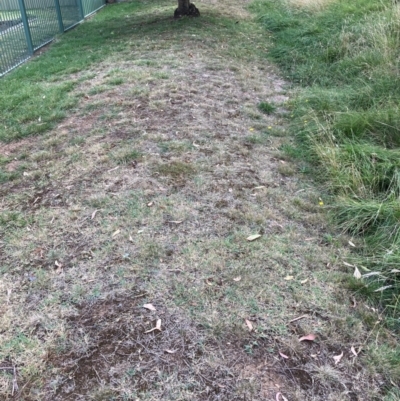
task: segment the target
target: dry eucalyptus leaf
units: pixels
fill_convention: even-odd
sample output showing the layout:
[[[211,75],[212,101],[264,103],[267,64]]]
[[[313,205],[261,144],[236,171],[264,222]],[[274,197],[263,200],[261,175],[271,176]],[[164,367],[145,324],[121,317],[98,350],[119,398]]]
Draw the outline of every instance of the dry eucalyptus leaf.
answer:
[[[171,354],[173,354],[177,352],[179,350],[173,350],[165,349],[165,352]]]
[[[337,365],[340,361],[342,358],[344,354],[343,355],[343,350],[340,355],[334,356],[333,355],[334,362],[335,360],[335,365]]]
[[[344,261],[343,260],[343,264],[348,267],[354,267],[354,266]]]
[[[283,358],[286,359],[290,358],[288,356],[279,351],[279,355]]]
[[[305,279],[299,282],[302,284],[304,284],[308,282],[309,281],[308,277],[307,279]]]
[[[348,241],[348,244],[353,247],[357,247],[356,246],[352,241]]]
[[[304,336],[300,338],[299,337],[299,342],[306,341],[314,341],[316,337],[315,334],[310,334],[305,336]]]
[[[145,304],[144,303],[143,308],[145,308],[151,311],[156,311],[156,309],[150,302],[149,304]]]
[[[380,292],[385,290],[389,288],[391,288],[394,286],[392,285],[388,285],[381,287],[373,291],[376,292]]]
[[[154,331],[157,330],[161,331],[161,319],[158,319],[156,323],[156,327],[153,328],[149,330],[145,331],[145,333],[149,333]]]
[[[131,235],[129,235],[129,240],[130,242],[134,242],[134,241]]]
[[[353,275],[356,279],[360,279],[362,276],[358,268],[355,266],[355,270],[353,274]]]
[[[250,242],[255,240],[261,237],[261,235],[259,234],[255,234],[253,235],[252,235],[248,237],[247,236],[247,241],[249,241]]]
[[[249,331],[252,331],[253,330],[253,326],[252,322],[247,319],[245,319],[245,322],[247,326],[249,329]]]
[[[112,235],[112,237],[114,237],[118,235],[121,231],[119,229],[115,231]]]
[[[285,280],[289,281],[294,279],[294,276],[289,275],[285,277],[284,280]]]
[[[288,401],[288,399],[284,396],[283,396],[281,392],[278,392],[276,395],[276,401],[280,401],[282,398],[282,401]]]
[[[241,280],[241,276],[240,276],[233,278],[233,281],[237,282]]]
[[[99,210],[95,210],[92,214],[91,216],[91,220],[93,220],[94,219],[96,215]]]

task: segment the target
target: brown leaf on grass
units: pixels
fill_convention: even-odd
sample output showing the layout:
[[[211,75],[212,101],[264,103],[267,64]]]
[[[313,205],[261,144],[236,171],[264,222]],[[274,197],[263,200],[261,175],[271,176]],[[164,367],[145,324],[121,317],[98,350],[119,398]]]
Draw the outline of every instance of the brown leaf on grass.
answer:
[[[153,328],[149,330],[145,331],[145,333],[149,333],[154,331],[156,330],[161,331],[161,319],[158,319],[156,323],[156,327]]]
[[[279,355],[283,358],[285,359],[289,359],[289,356],[286,355],[279,351]]]
[[[340,361],[342,358],[344,354],[343,355],[343,350],[340,355],[334,356],[333,355],[334,362],[335,360],[335,365],[337,365]]]
[[[156,309],[150,302],[149,304],[145,304],[144,303],[143,308],[145,308],[151,311],[156,311]]]
[[[312,334],[309,334],[300,338],[299,337],[299,342],[306,341],[314,341],[316,339],[316,335],[311,333]]]
[[[261,237],[261,235],[259,234],[255,234],[253,235],[249,235],[251,236],[247,237],[247,241],[251,242]]]
[[[253,331],[253,326],[252,322],[247,319],[245,319],[245,322],[249,330],[249,331]]]

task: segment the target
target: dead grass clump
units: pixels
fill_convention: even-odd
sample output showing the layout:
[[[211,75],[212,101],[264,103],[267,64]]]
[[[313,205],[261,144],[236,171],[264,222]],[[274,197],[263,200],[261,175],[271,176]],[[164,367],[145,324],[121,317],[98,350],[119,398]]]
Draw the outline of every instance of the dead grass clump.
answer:
[[[157,175],[165,176],[170,178],[176,181],[183,181],[187,179],[191,176],[195,174],[196,170],[194,166],[189,163],[177,160],[166,163],[161,163],[156,165],[153,169],[154,173]]]

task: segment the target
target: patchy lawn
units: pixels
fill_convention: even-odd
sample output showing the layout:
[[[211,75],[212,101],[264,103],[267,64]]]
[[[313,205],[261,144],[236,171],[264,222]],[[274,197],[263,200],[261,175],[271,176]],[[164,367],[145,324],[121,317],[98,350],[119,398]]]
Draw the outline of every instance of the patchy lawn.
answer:
[[[349,269],[340,261],[346,253],[347,239],[334,236],[325,225],[320,193],[279,150],[292,140],[285,131],[286,83],[264,57],[270,43],[263,29],[247,12],[244,2],[206,0],[197,4],[202,14],[200,19],[173,20],[172,1],[136,1],[107,7],[99,15],[62,38],[44,54],[5,78],[29,78],[29,71],[55,55],[74,38],[87,42],[86,48],[76,47],[76,67],[72,70],[58,70],[43,81],[44,71],[36,78],[45,91],[56,91],[68,108],[62,116],[54,103],[47,103],[43,114],[54,117],[40,136],[28,136],[43,131],[34,110],[10,123],[12,135],[4,128],[0,156],[0,263],[2,279],[0,283],[0,393],[3,400],[272,400],[284,396],[291,400],[382,400],[384,388],[396,379],[390,370],[391,336],[380,327],[377,312],[345,289]],[[85,59],[98,32],[107,32],[103,50],[94,49],[96,62]],[[299,339],[310,334],[316,335],[313,341]]]

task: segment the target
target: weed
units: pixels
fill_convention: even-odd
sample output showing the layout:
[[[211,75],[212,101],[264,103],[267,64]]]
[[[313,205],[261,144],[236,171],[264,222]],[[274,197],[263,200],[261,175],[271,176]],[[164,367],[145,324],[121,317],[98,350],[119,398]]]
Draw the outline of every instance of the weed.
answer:
[[[257,106],[260,111],[266,114],[272,114],[276,109],[276,108],[273,104],[266,102],[262,102],[257,105]]]

